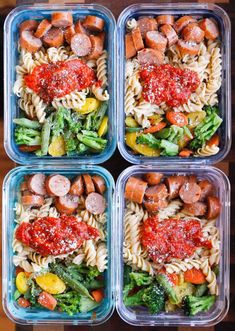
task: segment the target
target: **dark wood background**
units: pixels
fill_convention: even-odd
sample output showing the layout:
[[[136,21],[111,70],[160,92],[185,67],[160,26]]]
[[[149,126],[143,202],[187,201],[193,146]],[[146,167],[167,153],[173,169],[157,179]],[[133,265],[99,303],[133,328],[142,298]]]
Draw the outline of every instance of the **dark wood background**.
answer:
[[[197,331],[201,330],[210,331],[235,331],[235,277],[232,275],[235,275],[235,213],[233,213],[235,206],[235,142],[230,152],[224,161],[216,166],[222,169],[229,176],[232,188],[231,223],[231,273],[230,308],[227,317],[220,323],[213,327],[199,328],[149,327],[139,327],[138,330],[153,331],[178,331]],[[78,329],[81,331],[88,331],[95,327],[55,326],[28,326],[16,325],[9,320],[4,313],[2,307],[0,307],[0,331],[74,331]],[[9,170],[16,166],[7,156],[4,150],[3,143],[3,79],[1,79],[2,87],[0,90],[1,103],[0,120],[0,137],[1,141],[0,146],[0,181],[2,182],[4,177]],[[207,2],[213,2],[218,4],[226,10],[230,17],[232,25],[232,43],[231,48],[232,62],[231,69],[232,83],[235,78],[235,0],[217,0],[212,1],[208,0]],[[137,327],[130,326],[121,320],[115,311],[113,315],[105,324],[94,328],[98,331],[132,331],[137,330]],[[125,169],[130,164],[122,158],[117,150],[110,160],[103,164],[112,174],[115,180],[116,180],[121,171]],[[104,0],[93,1],[108,7],[112,11],[116,18],[126,6],[136,2],[158,2],[156,1]],[[1,42],[0,59],[0,76],[3,77],[3,25],[5,17],[12,8],[5,8],[0,10],[0,38]],[[69,3],[92,3],[92,1],[85,1],[70,0]],[[31,3],[34,1],[22,0],[18,0],[17,5],[22,4]],[[235,138],[235,116],[234,114],[232,127],[233,133],[233,138]],[[233,88],[232,93],[232,104],[234,107],[235,101],[235,91]],[[52,3],[60,3],[60,0],[48,0]],[[163,2],[178,2],[177,1],[160,1]],[[44,0],[34,2],[49,2]],[[8,2],[4,0],[6,6]],[[199,0],[198,2],[204,2]]]

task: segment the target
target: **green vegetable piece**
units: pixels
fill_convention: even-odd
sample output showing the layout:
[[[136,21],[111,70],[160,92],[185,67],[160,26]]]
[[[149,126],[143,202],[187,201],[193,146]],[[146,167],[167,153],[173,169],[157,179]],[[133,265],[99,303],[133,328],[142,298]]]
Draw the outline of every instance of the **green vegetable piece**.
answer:
[[[35,155],[42,156],[46,156],[48,152],[49,144],[50,140],[51,124],[49,120],[46,120],[44,124],[43,125],[41,135],[41,149],[35,153],[37,154]]]
[[[102,103],[98,109],[94,113],[93,121],[93,125],[92,129],[95,131],[99,131],[98,130],[105,115],[108,107],[108,102],[102,102]]]
[[[197,285],[195,291],[194,295],[197,297],[201,297],[202,296],[206,293],[208,289],[207,285],[209,284],[207,283],[202,283],[204,284]]]
[[[15,140],[16,144],[22,145],[23,144],[30,146],[39,145],[41,145],[41,132],[34,129],[30,129],[25,127],[21,127],[17,126],[15,130]]]
[[[156,139],[154,135],[149,133],[147,134],[143,134],[139,136],[138,136],[136,140],[137,144],[146,144],[153,148],[159,148],[160,144],[160,140]]]
[[[153,284],[144,290],[144,292],[142,298],[143,301],[145,306],[147,306],[151,314],[155,314],[160,312],[164,310],[165,306],[165,293],[163,287],[158,285],[159,284]]]
[[[97,301],[92,300],[85,296],[81,296],[80,300],[79,309],[81,313],[85,313],[90,311],[100,306],[100,303],[95,302]]]
[[[104,149],[107,142],[107,140],[103,140],[105,139],[91,137],[80,134],[77,134],[77,139],[84,144],[89,147],[97,151],[102,151]],[[101,141],[102,143],[99,142]]]
[[[92,131],[83,130],[81,131],[83,135],[96,138],[98,137],[98,134],[96,132]]]
[[[158,138],[165,139],[166,139],[170,136],[171,132],[171,128],[165,128],[161,130],[154,135]]]
[[[125,287],[123,292],[124,294],[123,299],[123,303],[124,301],[125,306],[141,306],[145,305],[143,299],[143,295],[145,291],[145,289],[144,288],[140,290],[134,294],[133,295],[129,295],[130,290],[127,291],[127,287]]]
[[[95,289],[103,288],[104,286],[105,285],[103,280],[99,281],[101,280],[92,279],[94,280],[86,281],[84,284],[88,290]]]
[[[81,295],[79,294],[75,291],[71,291],[62,294],[54,295],[57,301],[57,307],[58,307],[64,312],[71,316],[75,314],[80,312],[80,305]]]
[[[139,132],[143,131],[143,128],[137,127],[127,127],[126,130],[126,132]]]
[[[22,294],[21,294],[17,289],[14,293],[13,297],[15,301],[19,299]]]
[[[37,121],[33,121],[26,118],[15,118],[17,119],[13,119],[13,123],[26,128],[33,129],[39,129],[41,128],[41,124]]]
[[[92,130],[92,120],[93,114],[94,112],[90,113],[86,116],[86,118],[83,126],[84,128],[84,129],[89,131]]]
[[[163,140],[165,139],[161,140],[160,147],[160,148],[164,149],[163,150],[161,153],[161,155],[174,156],[178,154],[179,150],[179,146],[167,140]]]
[[[170,298],[172,303],[175,304],[179,303],[179,300],[174,290],[174,289],[168,279],[164,274],[157,274],[156,277],[157,282],[163,287],[166,293],[169,297]]]
[[[191,132],[187,126],[185,126],[183,127],[184,133],[188,138],[193,139],[193,134],[192,136]]]
[[[130,275],[130,279],[135,285],[140,286],[145,286],[151,284],[153,281],[153,277],[151,277],[148,273],[142,272],[131,272]]]
[[[213,267],[212,270],[215,274],[217,277],[219,274],[219,265],[217,265]]]
[[[124,271],[123,275],[124,281],[124,285],[126,285],[130,283],[131,282],[130,275],[131,271],[132,273],[132,268],[128,265],[125,264],[124,267]]]
[[[89,147],[82,143],[79,143],[77,147],[77,150],[76,150],[78,154],[82,154],[86,153],[89,149]]]
[[[189,316],[193,316],[199,313],[199,312],[203,312],[207,311],[212,307],[216,300],[216,296],[215,295],[211,295],[199,297],[188,295],[183,300],[183,305],[182,305],[185,315]]]

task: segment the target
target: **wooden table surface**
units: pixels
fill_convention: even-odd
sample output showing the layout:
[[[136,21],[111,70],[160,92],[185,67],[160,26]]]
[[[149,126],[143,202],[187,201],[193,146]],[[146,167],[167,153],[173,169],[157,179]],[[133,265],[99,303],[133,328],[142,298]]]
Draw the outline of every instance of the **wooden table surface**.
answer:
[[[224,320],[216,326],[207,328],[197,328],[143,327],[139,327],[138,329],[147,331],[154,330],[163,330],[176,331],[177,329],[181,331],[197,330],[214,331],[235,331],[235,277],[233,278],[235,271],[235,213],[232,212],[235,208],[235,142],[230,152],[224,161],[216,165],[228,175],[231,183],[232,191],[231,218],[231,273],[230,308],[228,314]],[[81,331],[87,331],[92,329],[92,327],[58,326],[28,326],[16,325],[9,320],[4,313],[2,307],[0,307],[0,331],[74,331],[78,329]],[[232,25],[232,39],[233,43],[231,48],[232,60],[231,70],[232,82],[235,78],[235,0],[221,0],[215,1],[208,0],[208,2],[213,2],[218,4],[226,10],[230,17]],[[1,141],[0,146],[0,179],[1,183],[9,170],[17,165],[9,159],[4,150],[3,143],[3,111],[1,111],[0,120],[0,137]],[[133,331],[138,328],[128,325],[121,320],[115,311],[113,315],[105,324],[94,328],[98,331]],[[116,180],[122,170],[131,165],[122,158],[118,151],[112,157],[108,162],[103,164],[112,174]],[[153,1],[109,0],[100,0],[98,3],[106,6],[112,11],[116,18],[126,6],[136,2],[153,2]],[[1,9],[0,18],[0,33],[1,43],[3,40],[3,23],[7,14],[12,8]],[[3,47],[1,47],[0,56],[1,65],[0,66],[0,74],[3,78],[3,67],[2,63],[3,57],[2,51]],[[70,0],[69,3],[90,3],[93,1],[84,1]],[[233,138],[235,138],[235,114],[232,122],[233,134]],[[235,91],[233,88],[232,93],[232,105],[235,106]],[[34,1],[20,0],[16,4],[22,4],[31,3]],[[2,105],[1,109],[3,110],[3,87],[0,91]],[[50,0],[51,3],[59,3],[59,0]],[[44,0],[34,2],[49,2]],[[164,2],[178,2],[176,1],[161,1]],[[197,2],[204,2],[200,0]]]

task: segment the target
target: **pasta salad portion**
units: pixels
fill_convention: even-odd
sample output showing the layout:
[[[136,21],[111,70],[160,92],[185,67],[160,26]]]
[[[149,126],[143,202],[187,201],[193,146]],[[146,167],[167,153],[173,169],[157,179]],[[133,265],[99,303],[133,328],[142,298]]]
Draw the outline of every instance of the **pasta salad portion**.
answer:
[[[125,111],[126,143],[133,153],[150,157],[166,156],[195,157],[205,157],[214,155],[219,152],[220,137],[218,133],[218,129],[222,123],[222,119],[219,115],[219,95],[222,79],[222,63],[220,33],[217,23],[212,18],[195,18],[191,16],[160,15],[156,17],[142,16],[137,19],[133,18],[126,22],[125,49],[126,54],[125,75]]]
[[[106,224],[106,200],[104,196],[106,186],[104,178],[98,175],[82,174],[72,180],[63,175],[55,174],[48,176],[42,173],[25,176],[25,180],[21,183],[19,199],[16,205],[16,224],[12,246],[14,254],[13,261],[15,268],[15,281],[16,289],[14,297],[20,307],[27,308],[44,308],[64,312],[70,315],[88,312],[100,306],[104,298],[105,284],[104,272],[107,268],[108,258]]]
[[[124,241],[123,245],[124,275],[123,301],[124,305],[133,309],[147,309],[150,314],[169,313],[181,311],[188,316],[193,316],[199,313],[207,311],[213,306],[219,293],[218,279],[220,256],[220,237],[216,222],[221,210],[220,200],[216,195],[216,190],[212,182],[207,179],[200,179],[193,175],[177,175],[165,176],[161,173],[153,172],[137,177],[129,177],[126,183],[125,190],[126,207],[124,217]]]
[[[16,79],[13,90],[14,94],[19,97],[18,104],[20,111],[19,118],[14,119],[15,129],[15,142],[22,152],[33,152],[38,156],[50,155],[54,157],[80,155],[95,153],[101,153],[107,146],[108,117],[107,113],[109,96],[108,89],[108,54],[105,48],[105,21],[99,17],[90,15],[82,17],[75,22],[71,12],[53,12],[50,20],[45,18],[41,21],[31,20],[23,21],[19,28],[19,63],[16,67]]]

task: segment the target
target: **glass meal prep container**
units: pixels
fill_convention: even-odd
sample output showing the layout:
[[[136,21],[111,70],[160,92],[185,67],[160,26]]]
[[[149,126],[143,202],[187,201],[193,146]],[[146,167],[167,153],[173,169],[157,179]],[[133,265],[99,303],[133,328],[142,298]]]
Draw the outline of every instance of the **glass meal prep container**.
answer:
[[[229,17],[223,9],[213,4],[205,3],[198,4],[196,3],[174,3],[166,3],[162,4],[134,4],[123,10],[119,17],[117,25],[118,51],[117,49],[118,60],[117,64],[118,84],[119,85],[117,103],[118,101],[118,148],[123,157],[130,162],[136,164],[167,164],[171,162],[182,164],[213,164],[220,161],[225,158],[230,149],[231,143],[231,96],[230,73],[230,45],[231,47],[230,34],[231,30]],[[126,25],[129,20],[145,16],[155,17],[163,14],[180,15],[189,15],[198,18],[206,17],[215,19],[219,26],[221,43],[222,65],[222,84],[219,93],[219,114],[223,120],[218,132],[220,136],[220,151],[215,155],[204,157],[189,157],[185,158],[177,156],[170,156],[149,157],[142,155],[138,155],[129,148],[125,142],[125,114],[124,110],[125,90],[125,37]],[[127,102],[129,100],[127,96]]]
[[[115,33],[116,25],[115,20],[111,12],[106,8],[98,4],[86,5],[81,4],[73,5],[56,5],[37,4],[28,6],[19,6],[12,10],[6,19],[4,27],[4,68],[5,83],[4,87],[5,91],[5,101],[4,143],[5,149],[9,157],[16,162],[22,164],[30,164],[34,162],[50,163],[50,162],[77,163],[85,164],[90,163],[98,164],[103,162],[110,158],[116,147],[116,100],[115,93],[116,89],[115,48],[115,43],[116,37]],[[89,152],[89,155],[66,156],[58,157],[47,156],[39,157],[32,153],[21,152],[14,140],[14,132],[15,126],[12,119],[19,117],[20,110],[17,99],[19,99],[13,92],[13,86],[16,79],[16,72],[15,68],[18,63],[19,57],[18,51],[19,29],[20,24],[25,20],[41,20],[49,17],[55,11],[71,11],[75,20],[88,15],[95,15],[101,18],[105,21],[105,31],[106,33],[105,48],[108,54],[107,68],[108,72],[108,85],[109,97],[107,114],[109,119],[109,124],[107,136],[108,143],[105,149],[99,153],[93,153]]]
[[[66,166],[54,166],[53,168],[47,165],[38,167],[28,166],[23,166],[15,168],[6,175],[3,186],[3,254],[3,295],[2,300],[5,313],[10,319],[16,323],[23,324],[62,324],[85,325],[97,325],[103,323],[112,315],[114,308],[114,255],[114,236],[113,199],[114,181],[110,173],[106,170],[97,166],[82,166],[76,169]],[[60,174],[72,178],[83,173],[94,174],[102,176],[105,181],[107,189],[105,195],[107,206],[106,210],[107,220],[107,239],[108,261],[107,268],[104,274],[105,280],[104,298],[102,304],[97,308],[87,313],[80,313],[69,316],[66,312],[50,311],[42,308],[21,308],[13,298],[16,287],[15,284],[15,267],[13,264],[13,249],[12,247],[13,233],[15,226],[15,205],[18,200],[19,195],[20,185],[24,180],[24,175],[43,173],[46,175],[55,174]]]
[[[118,217],[116,230],[119,234],[117,250],[119,252],[117,266],[118,264],[117,281],[117,297],[116,308],[121,318],[129,324],[137,326],[198,326],[210,326],[218,323],[224,318],[229,308],[229,272],[230,268],[229,259],[230,235],[230,185],[228,179],[224,173],[216,168],[205,166],[195,166],[187,167],[182,165],[180,170],[175,166],[140,166],[132,166],[123,171],[119,177],[116,186],[116,203],[118,207]],[[200,313],[195,316],[186,316],[182,312],[162,312],[158,314],[152,314],[148,313],[147,309],[143,307],[128,307],[124,305],[123,298],[123,283],[124,261],[122,256],[123,252],[124,234],[124,222],[125,200],[124,195],[126,182],[130,176],[138,177],[149,172],[159,172],[165,175],[187,175],[191,174],[196,175],[198,179],[208,179],[213,183],[216,189],[216,194],[220,200],[222,208],[216,224],[219,230],[221,244],[220,248],[221,252],[221,257],[219,265],[219,274],[218,278],[219,294],[213,306],[208,312]]]

